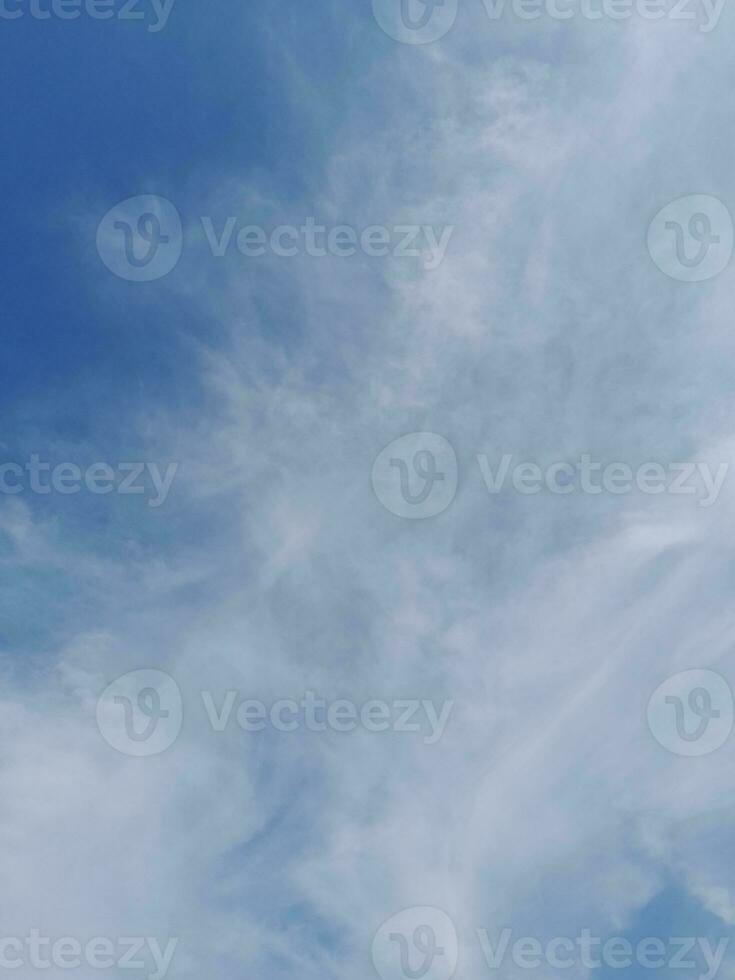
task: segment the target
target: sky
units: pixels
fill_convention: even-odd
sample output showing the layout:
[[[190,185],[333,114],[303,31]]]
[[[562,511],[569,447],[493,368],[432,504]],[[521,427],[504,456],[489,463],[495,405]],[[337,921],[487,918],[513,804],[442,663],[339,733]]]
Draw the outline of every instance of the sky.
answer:
[[[486,980],[733,980],[735,907],[732,558],[729,531],[735,519],[733,273],[732,5],[699,0],[472,0],[176,1],[0,0],[4,180],[0,508],[0,970],[16,977],[214,980]],[[657,941],[655,961],[585,963],[577,939],[584,930],[600,940]],[[538,963],[493,955],[505,928],[542,949]],[[560,967],[547,950],[551,939],[571,940],[572,961]],[[689,966],[674,964],[672,940],[691,938]],[[142,952],[131,967],[119,950],[138,936]]]

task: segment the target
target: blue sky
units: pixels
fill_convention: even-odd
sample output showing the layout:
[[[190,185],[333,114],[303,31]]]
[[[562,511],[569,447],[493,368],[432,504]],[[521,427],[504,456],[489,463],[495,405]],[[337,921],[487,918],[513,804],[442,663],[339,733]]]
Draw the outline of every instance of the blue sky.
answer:
[[[602,937],[730,937],[734,922],[732,741],[692,759],[666,750],[646,723],[649,697],[669,677],[691,669],[714,671],[732,685],[732,473],[710,507],[693,495],[486,492],[477,458],[571,464],[585,453],[604,464],[730,466],[733,454],[733,264],[700,283],[664,275],[647,250],[647,228],[668,202],[708,194],[735,215],[731,7],[707,33],[688,20],[490,16],[482,0],[460,0],[455,25],[431,44],[403,44],[381,29],[370,2],[177,1],[160,32],[139,21],[35,19],[0,20],[4,202],[0,464],[109,465],[119,492],[37,493],[0,493],[0,871],[0,936],[177,936],[169,977],[366,980],[377,975],[370,948],[380,924],[409,907],[441,908],[455,925],[463,980],[528,976],[510,961],[494,972],[482,958],[477,929],[548,939],[589,929]],[[313,692],[327,700],[453,702],[441,739],[395,731],[212,731],[201,692],[221,703],[228,689],[269,704]],[[452,229],[436,268],[423,255],[308,255],[213,254],[201,218],[216,228],[302,226],[310,217],[326,227]],[[99,696],[118,677],[144,668],[170,674],[184,699],[182,730],[168,750],[144,759],[114,750],[99,729]],[[182,218],[182,257],[166,277],[139,283],[112,274],[96,244],[101,219],[120,202],[143,195],[167,198]],[[384,449],[409,433],[439,433],[456,458],[457,494],[426,520],[402,519],[374,487],[374,463]],[[569,978],[699,980],[700,971],[575,967]],[[139,495],[119,493],[120,465],[138,462],[175,474],[159,506],[148,469]],[[729,949],[717,980],[734,980]],[[559,973],[546,964],[529,975],[547,980]]]

